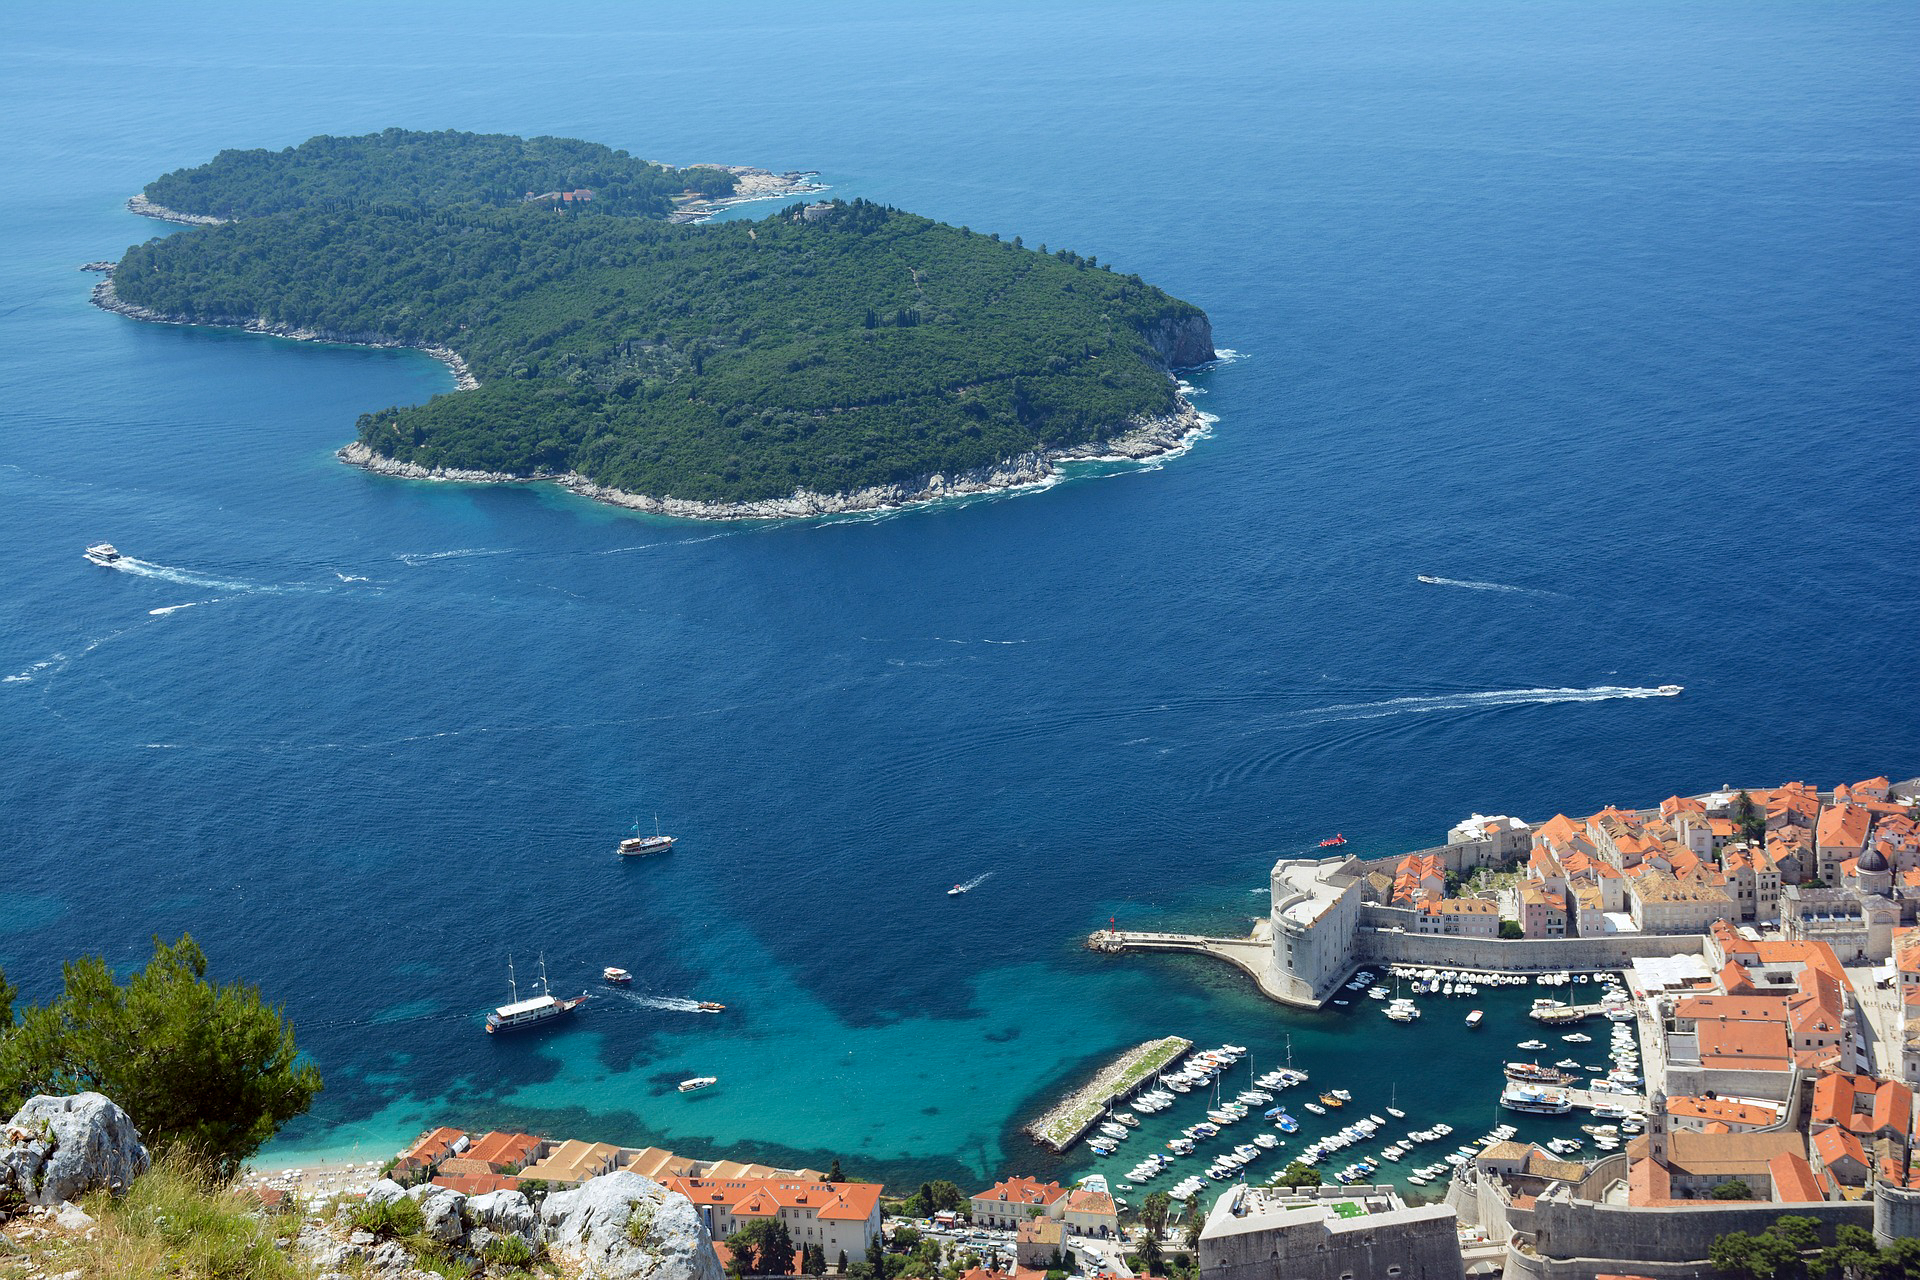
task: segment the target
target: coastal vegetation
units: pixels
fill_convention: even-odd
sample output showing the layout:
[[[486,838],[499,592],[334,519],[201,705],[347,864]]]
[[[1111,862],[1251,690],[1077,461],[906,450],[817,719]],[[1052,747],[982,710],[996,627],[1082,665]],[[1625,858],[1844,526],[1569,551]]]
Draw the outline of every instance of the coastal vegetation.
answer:
[[[0,1115],[11,1115],[31,1095],[99,1092],[113,1099],[125,1110],[151,1148],[205,1165],[221,1178],[229,1177],[287,1121],[307,1111],[323,1084],[317,1067],[300,1060],[292,1028],[278,1008],[265,1003],[257,986],[237,982],[218,986],[207,980],[207,957],[189,935],[169,945],[156,937],[149,965],[120,983],[102,956],[86,956],[65,965],[63,994],[46,1006],[13,1011],[14,990],[0,973]]]
[[[284,152],[235,152],[155,182],[149,198],[173,208],[228,212],[238,221],[184,231],[128,250],[110,283],[114,303],[148,316],[212,324],[260,323],[277,331],[444,349],[464,360],[480,387],[362,416],[357,442],[389,462],[508,475],[569,474],[624,492],[729,503],[900,484],[1102,441],[1181,408],[1169,367],[1213,355],[1203,313],[1151,286],[1062,249],[1051,255],[865,201],[791,207],[762,222],[676,226],[658,220],[663,205],[642,193],[568,206],[522,201],[536,156],[584,156],[576,167],[549,165],[555,181],[592,181],[597,163],[628,175],[624,192],[664,192],[629,158],[584,143],[392,132],[355,139],[320,139]],[[477,152],[494,163],[470,176],[463,158]]]
[[[1801,1215],[1782,1215],[1760,1233],[1732,1232],[1714,1238],[1708,1256],[1717,1273],[1731,1280],[1901,1280],[1920,1276],[1920,1239],[1898,1239],[1884,1249],[1877,1246],[1871,1231],[1846,1223],[1835,1228],[1834,1243],[1822,1249],[1819,1219]]]
[[[146,185],[142,194],[153,203],[175,212],[229,220],[297,210],[376,208],[419,211],[456,206],[499,207],[583,189],[591,191],[591,200],[576,203],[582,212],[651,217],[669,214],[676,198],[692,192],[711,199],[733,194],[738,179],[724,170],[707,167],[677,169],[640,160],[623,151],[575,139],[389,129],[377,134],[350,137],[320,136],[276,152],[264,149],[223,150],[209,163],[168,173]]]

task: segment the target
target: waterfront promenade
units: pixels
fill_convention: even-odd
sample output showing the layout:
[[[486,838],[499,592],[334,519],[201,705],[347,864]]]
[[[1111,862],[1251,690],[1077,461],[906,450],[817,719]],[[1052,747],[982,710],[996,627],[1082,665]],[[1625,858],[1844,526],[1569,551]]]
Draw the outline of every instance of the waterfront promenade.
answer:
[[[1287,991],[1273,964],[1272,923],[1264,919],[1257,922],[1250,936],[1241,938],[1159,932],[1124,931],[1112,929],[1099,930],[1088,937],[1087,946],[1093,950],[1115,954],[1126,951],[1184,952],[1208,955],[1228,962],[1252,978],[1263,994],[1276,1001],[1294,1007],[1315,1009],[1319,1003],[1300,999]]]

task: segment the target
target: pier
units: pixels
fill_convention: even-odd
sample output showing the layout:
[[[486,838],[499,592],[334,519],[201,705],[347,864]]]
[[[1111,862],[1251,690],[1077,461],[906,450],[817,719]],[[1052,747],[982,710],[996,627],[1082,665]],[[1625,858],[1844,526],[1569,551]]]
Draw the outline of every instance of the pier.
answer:
[[[1583,1022],[1591,1018],[1603,1016],[1606,1008],[1602,1003],[1541,1008],[1530,1011],[1529,1016],[1535,1021],[1548,1026],[1572,1025]]]
[[[1575,1109],[1590,1111],[1595,1108],[1612,1107],[1624,1111],[1633,1116],[1645,1116],[1647,1109],[1647,1099],[1643,1093],[1620,1093],[1572,1088],[1568,1088],[1566,1092]]]
[[[1027,1132],[1038,1141],[1056,1151],[1065,1151],[1081,1138],[1114,1103],[1127,1099],[1161,1072],[1178,1063],[1192,1049],[1192,1041],[1175,1035],[1134,1046],[1096,1074],[1094,1078],[1028,1125]]]
[[[1264,995],[1280,1003],[1299,1008],[1319,1009],[1319,1002],[1301,999],[1287,989],[1283,977],[1274,969],[1271,921],[1263,919],[1256,923],[1251,936],[1238,938],[1165,932],[1140,932],[1111,929],[1098,930],[1089,936],[1086,944],[1089,949],[1110,954],[1132,951],[1185,952],[1209,955],[1226,961],[1251,977]]]

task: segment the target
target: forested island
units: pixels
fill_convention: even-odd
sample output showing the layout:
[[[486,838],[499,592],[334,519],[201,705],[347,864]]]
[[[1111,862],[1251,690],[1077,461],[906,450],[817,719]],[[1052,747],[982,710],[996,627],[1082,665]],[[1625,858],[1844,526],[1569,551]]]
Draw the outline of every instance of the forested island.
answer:
[[[421,404],[364,414],[345,459],[398,474],[483,479],[554,479],[594,496],[650,510],[697,516],[775,516],[879,506],[1043,479],[1060,458],[1154,454],[1179,445],[1202,421],[1178,393],[1171,370],[1214,358],[1209,323],[1200,309],[1067,250],[1050,253],[862,201],[796,204],[763,221],[674,226],[675,208],[732,194],[736,176],[721,168],[672,169],[578,140],[392,130],[356,138],[318,138],[284,151],[232,151],[154,181],[133,208],[197,225],[129,249],[95,296],[101,305],[147,320],[243,327],[286,336],[426,348],[456,368],[462,388]]]

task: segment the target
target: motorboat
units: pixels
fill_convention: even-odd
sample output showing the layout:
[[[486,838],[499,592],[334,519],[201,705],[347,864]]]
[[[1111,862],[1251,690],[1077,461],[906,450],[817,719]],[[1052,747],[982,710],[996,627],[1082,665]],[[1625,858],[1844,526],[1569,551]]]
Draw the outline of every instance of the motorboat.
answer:
[[[1483,1010],[1475,1009],[1468,1014],[1465,1021],[1466,1028],[1476,1029],[1484,1023],[1485,1015]]]
[[[694,1092],[708,1088],[717,1083],[717,1077],[711,1076],[698,1076],[681,1081],[677,1087],[679,1092],[684,1093]]]
[[[112,544],[104,542],[87,547],[84,552],[85,558],[97,565],[109,567],[123,557]]]
[[[608,966],[603,968],[602,979],[609,984],[621,985],[630,984],[632,980],[632,974],[623,968]]]
[[[716,1013],[723,1012],[727,1006],[722,1003],[711,1001],[699,1001],[696,1005],[698,1011],[706,1013]]]
[[[1676,684],[1664,684],[1657,687],[1657,693],[1663,696],[1673,696],[1677,695],[1683,691],[1684,686]]]
[[[1516,1046],[1522,1050],[1535,1051],[1547,1048],[1545,1042],[1535,1039],[1530,1040],[1521,1042]]]

